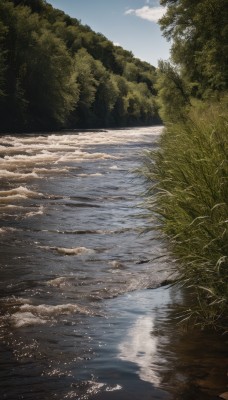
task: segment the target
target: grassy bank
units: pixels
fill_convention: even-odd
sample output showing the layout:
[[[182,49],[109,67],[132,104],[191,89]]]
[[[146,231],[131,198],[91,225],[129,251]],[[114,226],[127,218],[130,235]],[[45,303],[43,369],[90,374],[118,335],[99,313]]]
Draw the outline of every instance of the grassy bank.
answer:
[[[193,301],[191,308],[185,309],[184,318],[205,326],[211,325],[225,330],[225,321],[227,314],[227,297],[228,293],[227,282],[227,249],[228,239],[226,227],[227,223],[228,207],[227,203],[228,195],[227,178],[228,174],[227,163],[227,141],[228,135],[227,100],[223,102],[199,107],[193,107],[185,122],[167,125],[161,137],[158,151],[148,152],[142,171],[148,182],[148,189],[146,201],[146,206],[149,211],[148,217],[156,221],[156,227],[167,241],[170,250],[176,260],[176,269],[178,273],[178,283],[191,289]]]

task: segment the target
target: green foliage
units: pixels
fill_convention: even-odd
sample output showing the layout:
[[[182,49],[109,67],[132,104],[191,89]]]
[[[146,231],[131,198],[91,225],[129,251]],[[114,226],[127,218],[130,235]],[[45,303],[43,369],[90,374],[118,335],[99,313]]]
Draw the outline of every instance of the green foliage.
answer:
[[[102,64],[97,61],[97,71],[100,71],[102,74],[99,79],[99,83],[96,94],[96,98],[93,107],[94,114],[96,115],[98,125],[102,126],[102,120],[105,127],[109,124],[111,112],[113,109],[117,99],[119,93],[118,88],[115,81],[112,77],[107,71],[103,70]]]
[[[160,109],[159,113],[160,113],[162,120],[166,122],[170,121],[173,122],[181,120],[185,118],[190,105],[190,101],[189,92],[185,81],[181,77],[177,70],[177,68],[173,66],[168,62],[160,61],[159,64],[159,68],[157,72],[157,79],[155,87],[158,90],[157,103]]]
[[[64,12],[55,9],[43,0],[0,0],[0,105],[1,131],[18,130],[51,129],[65,127],[83,127],[120,126],[128,124],[150,124],[158,121],[157,109],[154,105],[154,67],[133,57],[132,53],[114,45],[101,34],[93,32],[88,26],[83,26],[79,21],[68,16]],[[142,96],[142,83],[147,88]]]
[[[228,244],[227,225],[228,199],[227,182],[228,170],[227,166],[228,134],[227,106],[228,50],[227,46],[228,40],[227,17],[225,11],[228,0],[160,0],[161,4],[168,7],[166,13],[159,21],[165,37],[172,41],[171,62],[160,61],[155,88],[158,92],[157,101],[160,115],[167,125],[161,137],[158,151],[148,152],[142,171],[148,182],[148,190],[146,204],[152,229],[158,230],[176,261],[173,272],[178,274],[177,283],[190,289],[193,301],[190,307],[186,309],[182,317],[187,321],[191,320],[204,326],[218,327],[226,331],[228,294],[227,279]]]
[[[78,51],[75,56],[75,69],[77,76],[77,80],[79,87],[79,100],[75,109],[71,116],[71,124],[73,125],[79,123],[79,120],[82,126],[86,126],[86,121],[91,120],[92,115],[91,110],[92,105],[94,102],[98,84],[98,82],[93,73],[93,63],[94,61],[93,57],[89,55],[87,51],[83,48]]]
[[[161,4],[168,7],[165,15],[161,18],[160,23],[162,29],[165,37],[172,40],[172,58],[175,63],[181,66],[183,77],[190,82],[197,82],[197,90],[195,89],[195,93],[199,96],[207,96],[216,91],[220,92],[227,89],[228,81],[228,39],[227,8],[227,0],[165,0],[161,0]]]
[[[147,205],[149,212],[148,218],[156,221],[155,228],[161,232],[163,238],[168,241],[169,248],[176,261],[174,271],[178,273],[177,282],[191,290],[193,300],[189,309],[185,310],[183,317],[187,321],[191,318],[202,326],[212,326],[226,329],[228,289],[227,284],[227,250],[227,217],[228,205],[227,178],[228,174],[227,161],[227,138],[228,132],[227,109],[228,43],[227,15],[225,11],[227,7],[227,0],[160,0],[161,4],[168,7],[166,13],[159,21],[165,37],[172,41],[171,62],[161,61],[157,73],[157,81],[155,87],[158,91],[157,102],[160,114],[167,126],[160,140],[160,150],[148,154],[142,171],[149,184]]]
[[[178,282],[191,289],[194,300],[193,307],[185,311],[185,318],[192,318],[203,325],[210,325],[225,328],[225,320],[227,316],[228,283],[228,239],[227,231],[228,197],[228,187],[227,183],[228,171],[227,165],[228,141],[227,98],[222,103],[210,105],[206,104],[197,109],[191,111],[189,119],[175,124],[170,124],[162,134],[159,151],[149,152],[143,168],[143,174],[147,179],[149,187],[146,205],[149,211],[149,218],[156,221],[157,227],[168,240],[168,245],[176,260],[175,268],[178,272]]]
[[[138,74],[138,69],[136,65],[131,63],[132,62],[126,62],[125,67],[124,65],[124,70],[123,75],[126,79],[130,81],[137,82]]]
[[[14,129],[29,129],[34,127],[38,129],[49,128],[53,126],[62,126],[77,100],[78,96],[75,71],[73,61],[69,55],[63,40],[59,39],[48,30],[46,21],[40,21],[38,14],[32,13],[29,7],[13,7],[12,3],[8,2],[4,3],[0,2],[0,11],[1,17],[7,27],[7,33],[4,38],[2,45],[5,52],[5,97],[4,102],[1,108],[3,128]]]
[[[123,77],[118,75],[114,75],[113,74],[112,79],[115,83],[117,90],[118,96],[114,105],[112,112],[112,117],[114,122],[113,122],[115,126],[119,126],[121,121],[123,125],[127,125],[128,110],[127,109],[128,105],[127,100],[128,88],[128,84],[127,80]]]
[[[69,114],[77,103],[79,94],[78,87],[76,81],[76,74],[72,58],[69,55],[63,42],[48,31],[45,31],[39,35],[34,34],[35,45],[33,51],[31,62],[30,69],[28,72],[29,79],[27,82],[28,88],[29,114],[34,115],[41,128],[43,123],[51,128],[53,125],[61,127],[65,122]]]

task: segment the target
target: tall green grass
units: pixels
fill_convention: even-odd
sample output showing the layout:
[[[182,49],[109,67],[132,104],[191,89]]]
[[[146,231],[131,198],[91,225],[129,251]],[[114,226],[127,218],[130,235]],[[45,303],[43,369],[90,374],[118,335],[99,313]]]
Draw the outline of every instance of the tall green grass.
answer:
[[[225,330],[225,323],[227,315],[228,275],[227,271],[228,257],[228,237],[227,232],[228,210],[228,188],[227,184],[228,170],[227,166],[228,134],[228,127],[227,108],[225,102],[192,110],[185,122],[169,125],[165,128],[160,140],[160,145],[157,151],[147,152],[142,171],[148,182],[148,190],[145,203],[148,210],[148,217],[156,222],[155,226],[167,240],[168,246],[176,261],[177,283],[190,288],[193,301],[190,308],[185,309],[183,319],[206,326],[210,325]]]

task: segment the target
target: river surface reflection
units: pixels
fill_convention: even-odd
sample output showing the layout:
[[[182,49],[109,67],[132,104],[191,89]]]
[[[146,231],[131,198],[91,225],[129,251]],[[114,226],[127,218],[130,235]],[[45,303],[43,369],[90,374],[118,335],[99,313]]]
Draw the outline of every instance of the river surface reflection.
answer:
[[[146,223],[142,216],[144,211],[140,209],[141,195],[145,189],[143,181],[132,172],[141,164],[143,149],[155,148],[162,127],[82,132],[72,132],[32,135],[9,135],[0,137],[0,236],[1,244],[0,267],[1,272],[0,295],[0,398],[8,400],[97,399],[177,399],[181,390],[185,399],[207,399],[224,388],[224,343],[211,336],[209,342],[216,371],[210,373],[210,384],[215,376],[216,384],[208,390],[198,391],[197,397],[186,397],[197,385],[201,388],[202,382],[210,367],[210,357],[206,357],[203,367],[203,373],[197,375],[197,382],[193,375],[197,369],[190,356],[184,359],[190,345],[194,355],[194,345],[190,337],[180,332],[178,337],[175,320],[169,317],[176,304],[181,302],[181,295],[171,288],[159,287],[170,274],[171,262],[164,257],[165,251],[160,241],[148,235],[139,235]],[[193,340],[197,343],[205,339],[196,335]],[[182,361],[186,372],[179,371]],[[205,357],[202,352],[199,362]]]
[[[133,326],[127,333],[125,340],[120,344],[119,349],[120,349],[119,358],[123,360],[129,361],[138,365],[139,369],[139,378],[145,381],[150,382],[154,385],[159,386],[160,382],[160,377],[156,373],[151,367],[151,360],[155,357],[157,345],[157,338],[152,336],[152,331],[154,324],[152,317],[138,317]]]

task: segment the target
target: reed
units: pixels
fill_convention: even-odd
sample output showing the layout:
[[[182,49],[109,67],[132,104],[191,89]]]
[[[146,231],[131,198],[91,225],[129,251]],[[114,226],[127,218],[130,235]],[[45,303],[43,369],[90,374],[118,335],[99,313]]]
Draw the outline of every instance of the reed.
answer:
[[[148,186],[145,202],[148,212],[147,216],[151,222],[151,229],[159,230],[163,238],[168,239],[168,248],[176,259],[175,268],[178,276],[177,283],[189,288],[192,294],[193,302],[185,311],[183,315],[183,321],[194,320],[195,325],[219,327],[224,330],[227,313],[227,297],[228,293],[227,280],[227,251],[228,239],[227,235],[228,197],[227,179],[228,175],[227,162],[227,149],[228,127],[226,100],[224,102],[192,109],[187,120],[180,123],[167,125],[162,134],[158,150],[147,152],[141,172],[147,180]]]

